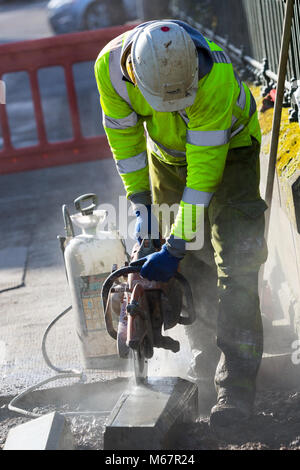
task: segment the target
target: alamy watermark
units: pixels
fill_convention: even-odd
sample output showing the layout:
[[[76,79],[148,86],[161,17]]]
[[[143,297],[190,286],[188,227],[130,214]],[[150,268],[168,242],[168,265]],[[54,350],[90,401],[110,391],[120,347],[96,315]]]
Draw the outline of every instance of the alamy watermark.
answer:
[[[6,104],[6,86],[4,81],[0,80],[0,104]]]
[[[128,199],[124,196],[120,196],[118,210],[113,204],[101,204],[96,208],[103,211],[103,215],[99,219],[97,226],[96,233],[99,238],[115,238],[115,232],[110,230],[112,227],[117,228],[121,237],[125,239],[135,239],[135,229],[137,218],[131,205],[128,206]],[[151,208],[152,215],[151,220],[151,228],[148,227],[149,220],[146,206],[139,204],[139,210],[145,222],[142,233],[146,233],[148,237],[154,240],[160,238],[160,234],[164,238],[170,233],[173,223],[180,211],[180,204],[174,204],[170,206],[167,204],[153,204]],[[176,224],[183,236],[190,241],[186,243],[186,250],[199,250],[203,247],[204,241],[204,206],[197,206],[197,211],[185,207],[184,214]]]

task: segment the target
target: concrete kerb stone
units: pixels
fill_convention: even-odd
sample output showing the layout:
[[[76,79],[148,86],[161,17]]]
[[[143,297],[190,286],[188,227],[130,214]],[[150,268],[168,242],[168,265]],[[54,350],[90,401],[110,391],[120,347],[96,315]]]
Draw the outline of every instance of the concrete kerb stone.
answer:
[[[15,427],[10,430],[3,450],[74,450],[74,444],[73,437],[71,433],[70,426],[62,415],[56,412],[52,412],[38,418],[22,424]]]
[[[184,422],[194,422],[198,416],[198,394],[197,385],[178,377],[158,378],[149,378],[146,385],[133,387],[128,391],[123,393],[107,421],[104,436],[104,450],[156,450],[172,448],[172,436],[178,426]]]

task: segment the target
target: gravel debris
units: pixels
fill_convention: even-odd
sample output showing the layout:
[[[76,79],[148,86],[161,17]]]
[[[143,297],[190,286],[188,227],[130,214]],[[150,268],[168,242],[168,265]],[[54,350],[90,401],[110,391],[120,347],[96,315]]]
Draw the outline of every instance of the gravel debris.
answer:
[[[246,424],[237,428],[226,428],[226,436],[217,436],[210,430],[208,417],[202,417],[194,423],[181,425],[174,438],[172,449],[211,450],[300,450],[300,390],[291,390],[289,391],[261,391],[257,395],[255,414]],[[103,435],[107,415],[80,415],[66,417],[70,425],[75,443],[75,450],[103,450]],[[3,448],[9,430],[16,425],[26,422],[29,418],[17,414],[8,410],[7,403],[1,403],[0,397],[0,449]],[[57,408],[50,406],[36,407],[29,411],[42,414],[54,411],[65,413],[79,411],[80,405],[77,409],[71,408],[68,403]]]

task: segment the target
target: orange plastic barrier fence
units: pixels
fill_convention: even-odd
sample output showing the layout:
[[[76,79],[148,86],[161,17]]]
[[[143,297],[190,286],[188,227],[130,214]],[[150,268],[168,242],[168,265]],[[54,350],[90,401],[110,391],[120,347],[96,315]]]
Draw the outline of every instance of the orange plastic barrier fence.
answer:
[[[133,27],[126,25],[92,31],[80,32],[42,39],[0,45],[0,81],[4,74],[23,71],[27,72],[29,76],[38,140],[37,145],[21,148],[13,148],[7,112],[5,104],[0,104],[0,122],[3,140],[3,147],[0,151],[0,174],[36,169],[103,158],[111,156],[105,135],[90,137],[83,136],[81,128],[79,112],[72,67],[76,63],[96,60],[98,53],[110,40]],[[63,67],[68,100],[72,124],[73,134],[73,139],[57,142],[48,142],[47,137],[38,80],[38,70],[43,67],[59,66]]]

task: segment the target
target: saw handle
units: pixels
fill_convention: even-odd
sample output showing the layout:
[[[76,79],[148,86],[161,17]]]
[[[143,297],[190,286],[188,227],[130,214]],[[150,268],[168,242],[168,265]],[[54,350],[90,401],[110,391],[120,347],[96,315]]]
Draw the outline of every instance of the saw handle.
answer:
[[[114,283],[119,277],[126,276],[133,273],[139,273],[146,259],[136,260],[135,262],[135,266],[127,266],[119,269],[110,274],[110,276],[104,281],[101,294],[103,306],[106,328],[109,334],[113,339],[117,340],[117,332],[114,328],[111,315],[108,306],[109,294],[112,287]],[[184,325],[191,325],[194,321],[196,317],[193,300],[192,292],[189,284],[185,277],[180,273],[176,271],[174,277],[179,283],[182,289],[186,299],[187,305],[187,310],[190,316],[186,317],[180,316],[178,323]]]
[[[189,284],[185,277],[180,273],[176,271],[174,278],[178,281],[181,286],[183,293],[185,296],[187,304],[187,310],[190,316],[186,317],[180,316],[179,319],[179,324],[186,325],[191,325],[195,321],[196,315],[194,307],[193,298],[192,292]],[[144,258],[134,261],[134,267],[138,267],[141,268],[147,259]]]
[[[117,338],[117,332],[113,325],[111,313],[109,309],[109,294],[112,287],[114,283],[119,277],[126,276],[132,273],[139,273],[141,268],[140,266],[135,267],[133,266],[126,266],[115,271],[110,274],[103,284],[101,293],[105,323],[107,331],[112,338],[116,340]]]
[[[74,203],[76,210],[81,211],[82,215],[88,215],[93,214],[94,209],[96,209],[98,203],[98,199],[96,195],[93,193],[89,193],[80,196],[74,200]],[[92,204],[87,207],[82,207],[82,202],[84,202],[91,199],[92,200]]]
[[[174,277],[179,283],[180,284],[186,299],[187,305],[188,316],[186,317],[180,315],[178,323],[184,325],[190,325],[194,322],[196,318],[196,314],[194,306],[192,291],[190,285],[187,280],[181,273],[177,272],[176,272],[174,276]]]

